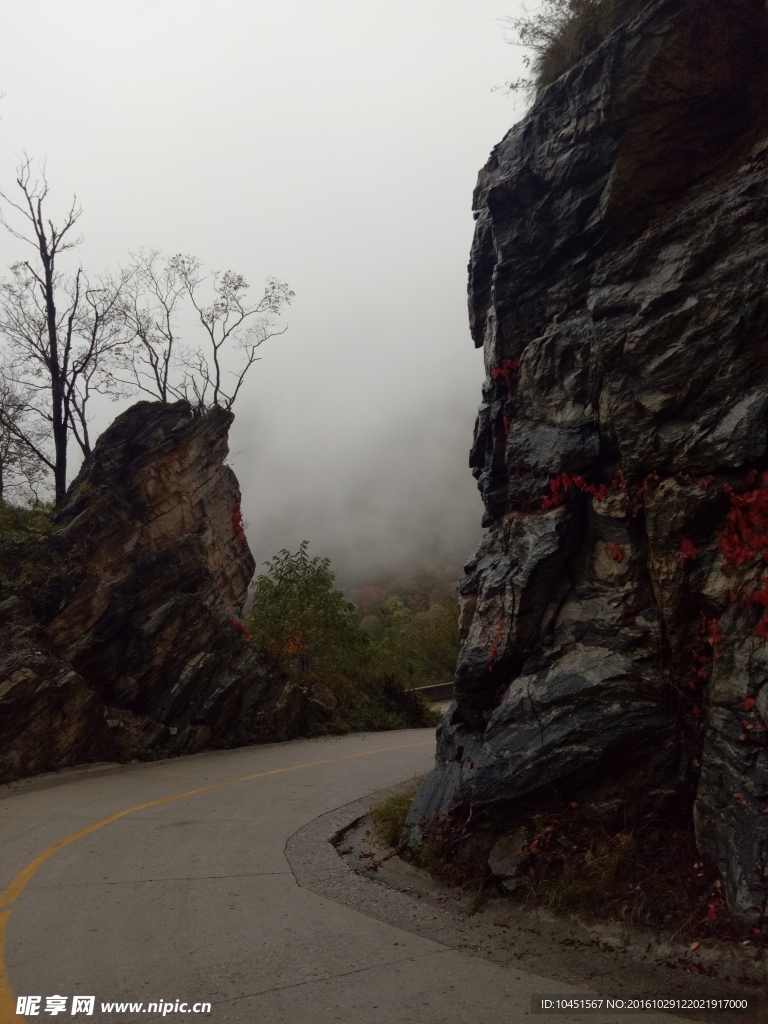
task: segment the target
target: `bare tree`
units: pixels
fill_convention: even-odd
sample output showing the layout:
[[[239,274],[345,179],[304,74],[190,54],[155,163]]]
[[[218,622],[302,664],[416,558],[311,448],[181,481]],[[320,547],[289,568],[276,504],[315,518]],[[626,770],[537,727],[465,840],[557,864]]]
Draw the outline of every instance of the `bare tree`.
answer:
[[[181,301],[185,294],[185,287],[172,263],[155,250],[141,251],[132,255],[132,262],[124,291],[123,314],[127,337],[131,342],[122,351],[121,370],[130,376],[124,383],[166,402],[184,397],[173,375],[179,357],[175,323]]]
[[[270,277],[259,300],[249,300],[246,278],[232,271],[203,276],[199,259],[181,254],[168,258],[155,251],[139,252],[127,270],[91,280],[81,266],[66,274],[60,267],[61,257],[81,243],[74,230],[82,212],[75,198],[62,220],[55,224],[46,211],[49,190],[44,168],[36,176],[27,157],[17,172],[18,199],[0,191],[0,221],[13,236],[33,249],[33,255],[11,266],[11,277],[0,283],[0,338],[10,412],[0,415],[0,425],[13,449],[37,460],[42,471],[53,474],[56,504],[60,503],[66,491],[68,444],[73,438],[85,456],[90,453],[89,402],[95,392],[119,398],[139,389],[164,401],[184,398],[199,412],[213,405],[231,409],[260,346],[268,339],[285,331],[276,326],[280,313],[295,295],[286,284]],[[198,346],[179,343],[175,322],[185,306],[201,329],[202,341]]]
[[[236,400],[249,369],[258,358],[255,351],[269,338],[283,333],[287,328],[278,329],[277,320],[284,307],[292,302],[294,293],[285,283],[269,278],[259,301],[249,301],[249,287],[244,277],[232,271],[203,276],[200,261],[193,256],[177,254],[167,259],[154,250],[134,255],[127,287],[126,317],[131,345],[123,349],[123,363],[130,373],[125,383],[134,383],[143,390],[163,400],[185,398],[198,412],[215,405],[230,409]],[[175,323],[183,308],[183,300],[187,300],[201,329],[202,342],[197,348],[180,342]],[[202,295],[207,281],[209,294],[208,305]]]
[[[56,504],[63,499],[66,489],[68,441],[73,436],[85,455],[91,450],[87,415],[88,402],[94,391],[114,392],[120,385],[109,373],[109,356],[119,354],[122,340],[124,274],[117,279],[107,276],[91,283],[81,266],[68,275],[59,270],[59,258],[82,241],[73,232],[81,213],[75,198],[60,224],[55,224],[48,216],[45,207],[49,189],[44,170],[35,178],[30,161],[27,157],[19,169],[16,183],[21,194],[18,202],[0,191],[0,221],[14,237],[31,246],[35,255],[12,266],[12,278],[0,284],[0,334],[4,338],[12,370],[11,382],[25,394],[33,394],[24,423],[36,417],[48,424],[53,450],[50,459],[38,450],[38,457],[53,473]],[[22,224],[20,229],[8,221],[8,214]],[[37,450],[32,437],[28,436],[28,449]]]
[[[24,393],[13,381],[14,371],[9,367],[0,364],[0,503],[4,502],[8,494],[23,500],[40,501],[46,470],[54,468],[47,447],[49,431],[33,410],[30,393]]]

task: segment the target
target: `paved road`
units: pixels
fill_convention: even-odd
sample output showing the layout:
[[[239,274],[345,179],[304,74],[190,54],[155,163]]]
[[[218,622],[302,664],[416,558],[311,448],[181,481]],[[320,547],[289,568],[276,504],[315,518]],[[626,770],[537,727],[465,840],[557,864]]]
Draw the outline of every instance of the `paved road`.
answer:
[[[284,854],[286,842],[298,829],[335,808],[427,771],[434,761],[434,732],[411,730],[254,747],[138,766],[100,776],[82,776],[48,788],[11,787],[0,802],[0,930],[5,926],[5,949],[0,948],[0,1024],[18,1023],[16,997],[43,996],[39,1014],[27,1020],[211,1021],[275,1024],[423,1024],[512,1024],[529,1016],[531,992],[562,992],[567,986],[483,960],[377,920],[298,885]],[[101,1001],[211,1002],[210,1016],[99,1012]],[[75,994],[96,996],[96,1013],[71,1017],[71,1001]],[[45,996],[68,996],[66,1015],[45,1014]],[[536,1017],[554,1022],[585,1020],[597,1024],[610,1017]],[[645,1024],[671,1019],[646,1013]]]

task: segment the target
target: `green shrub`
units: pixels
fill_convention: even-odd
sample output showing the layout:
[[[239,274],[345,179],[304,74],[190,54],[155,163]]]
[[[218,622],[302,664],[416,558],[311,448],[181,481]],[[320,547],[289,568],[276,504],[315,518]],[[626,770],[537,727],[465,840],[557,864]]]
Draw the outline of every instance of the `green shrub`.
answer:
[[[0,502],[0,600],[12,596],[22,596],[28,598],[38,598],[56,582],[58,574],[56,560],[53,556],[53,526],[51,518],[52,511],[48,506],[23,507]]]
[[[23,598],[39,620],[46,620],[58,610],[63,602],[72,592],[83,572],[82,560],[74,553],[70,551],[60,537],[53,519],[53,505],[16,506],[0,501],[0,601],[12,596]]]
[[[514,41],[531,52],[523,59],[530,72],[530,78],[524,78],[509,84],[510,89],[531,89],[537,91],[550,84],[598,47],[602,41],[622,23],[640,13],[648,4],[649,0],[544,0],[542,6],[534,13],[521,18],[508,19],[507,24],[518,37]]]
[[[53,509],[51,505],[41,504],[30,506],[14,505],[0,500],[0,542],[4,543],[36,536],[49,536],[53,530],[52,517]]]

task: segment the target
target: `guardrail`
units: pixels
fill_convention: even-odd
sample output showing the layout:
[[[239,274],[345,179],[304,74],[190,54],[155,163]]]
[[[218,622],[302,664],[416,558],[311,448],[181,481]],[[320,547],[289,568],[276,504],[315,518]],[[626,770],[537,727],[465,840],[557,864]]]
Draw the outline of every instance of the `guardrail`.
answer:
[[[415,692],[430,701],[435,702],[441,702],[454,699],[454,687],[453,683],[446,683],[416,688]]]

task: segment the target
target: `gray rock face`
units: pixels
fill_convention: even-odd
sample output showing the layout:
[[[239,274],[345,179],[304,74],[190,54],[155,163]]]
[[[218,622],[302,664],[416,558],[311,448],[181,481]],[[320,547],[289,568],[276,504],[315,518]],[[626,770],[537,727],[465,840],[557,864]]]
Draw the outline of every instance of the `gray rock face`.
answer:
[[[755,597],[768,551],[768,510],[761,520],[768,437],[768,108],[765,89],[766,9],[762,0],[659,1],[610,36],[596,52],[541,93],[528,116],[494,149],[475,190],[476,231],[468,271],[472,337],[483,347],[487,372],[470,463],[484,499],[486,536],[460,585],[463,644],[456,676],[457,701],[440,727],[437,766],[419,792],[409,815],[415,842],[427,817],[447,814],[486,828],[528,810],[574,798],[595,818],[693,814],[701,853],[719,866],[730,910],[744,922],[766,928],[768,805],[768,648],[759,628],[765,602]],[[743,509],[746,525],[732,528],[750,550],[741,563],[728,547],[729,524]]]
[[[154,749],[168,753],[194,751],[207,744],[228,743],[277,731],[290,733],[290,709],[281,702],[285,682],[271,675],[257,660],[238,625],[254,564],[238,515],[240,492],[234,473],[225,465],[231,413],[216,408],[196,418],[187,404],[139,403],[120,416],[101,436],[57,513],[56,549],[72,568],[67,594],[55,608],[32,612],[13,599],[0,606],[0,625],[4,641],[0,657],[0,772],[22,775],[56,766]]]
[[[530,838],[522,828],[499,838],[491,849],[488,859],[488,866],[492,874],[497,878],[502,880],[506,888],[512,891],[516,888],[519,881],[516,877],[524,866],[530,859]]]

